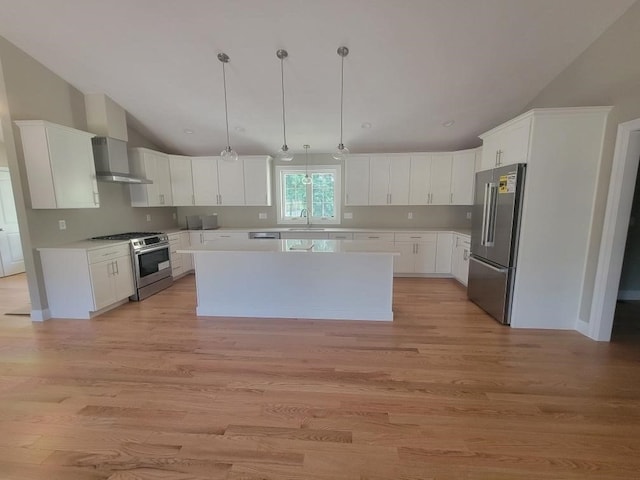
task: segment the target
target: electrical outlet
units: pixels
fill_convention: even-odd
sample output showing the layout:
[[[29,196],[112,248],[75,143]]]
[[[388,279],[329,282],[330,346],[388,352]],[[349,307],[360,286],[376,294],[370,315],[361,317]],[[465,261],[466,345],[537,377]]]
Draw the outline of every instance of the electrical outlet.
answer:
[[[345,212],[344,215],[344,219],[353,219],[353,213],[351,212]]]
[[[413,212],[408,212],[407,218],[409,219],[413,219]]]
[[[151,221],[151,216],[152,215],[148,214],[146,216],[146,221],[149,222]]]
[[[472,217],[472,212],[466,212],[466,217],[469,221]]]
[[[267,219],[267,213],[263,212],[259,212],[258,217],[259,219],[263,220]]]
[[[59,230],[66,230],[67,226],[66,225],[66,221],[64,220],[59,220],[58,222],[59,226]]]
[[[174,213],[172,213],[172,217],[174,221],[175,220],[177,219],[177,215],[174,211]]]

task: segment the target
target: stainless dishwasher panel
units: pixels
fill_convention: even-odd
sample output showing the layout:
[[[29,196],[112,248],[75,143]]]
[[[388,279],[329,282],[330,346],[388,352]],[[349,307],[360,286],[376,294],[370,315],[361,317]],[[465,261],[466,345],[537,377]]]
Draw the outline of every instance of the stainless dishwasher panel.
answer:
[[[281,236],[280,232],[249,232],[249,239],[279,239],[282,237]]]

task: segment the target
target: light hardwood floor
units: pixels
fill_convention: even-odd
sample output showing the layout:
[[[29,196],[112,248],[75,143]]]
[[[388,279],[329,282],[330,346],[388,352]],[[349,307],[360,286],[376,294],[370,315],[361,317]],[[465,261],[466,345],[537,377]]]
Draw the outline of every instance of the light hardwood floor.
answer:
[[[501,326],[467,301],[463,287],[449,279],[395,279],[394,323],[196,318],[193,276],[140,303],[131,303],[90,321],[53,320],[39,325],[18,317],[0,316],[0,480],[68,480],[91,479],[132,480],[257,479],[322,480],[442,479],[495,480],[532,479],[640,479],[640,344],[598,344],[574,332],[514,330]]]

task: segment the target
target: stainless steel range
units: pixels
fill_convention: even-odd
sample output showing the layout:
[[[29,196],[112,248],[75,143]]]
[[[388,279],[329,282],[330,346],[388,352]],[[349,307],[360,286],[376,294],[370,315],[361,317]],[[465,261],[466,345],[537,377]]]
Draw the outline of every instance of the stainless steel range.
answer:
[[[134,274],[136,293],[130,299],[136,301],[146,298],[172,285],[171,266],[169,253],[170,247],[168,236],[160,232],[129,232],[119,234],[96,237],[91,238],[95,240],[129,240],[131,245],[132,265]]]

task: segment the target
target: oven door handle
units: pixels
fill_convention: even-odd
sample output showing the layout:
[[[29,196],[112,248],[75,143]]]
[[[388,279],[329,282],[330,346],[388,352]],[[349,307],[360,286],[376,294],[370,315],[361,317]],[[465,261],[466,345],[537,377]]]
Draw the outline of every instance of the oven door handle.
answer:
[[[150,253],[156,251],[165,249],[169,249],[170,245],[168,244],[163,244],[163,245],[155,247],[156,248],[151,248],[135,251],[134,252],[134,256],[139,256],[143,254]]]

